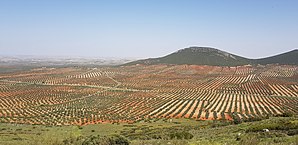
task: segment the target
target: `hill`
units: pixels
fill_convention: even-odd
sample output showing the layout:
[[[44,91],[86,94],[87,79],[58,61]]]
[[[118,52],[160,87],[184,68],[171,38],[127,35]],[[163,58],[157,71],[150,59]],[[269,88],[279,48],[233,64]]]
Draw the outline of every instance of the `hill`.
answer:
[[[262,65],[269,64],[277,64],[275,63],[281,64],[294,65],[298,65],[298,50],[297,49],[281,54],[269,57],[260,59],[256,59],[255,62],[257,64],[264,64]]]
[[[282,54],[266,58],[258,59],[250,59],[232,54],[230,53],[213,48],[207,47],[190,47],[188,48],[182,49],[178,51],[163,57],[146,59],[134,61],[126,64],[124,65],[145,64],[185,64],[199,65],[222,66],[235,66],[251,64],[270,64],[274,63],[285,64],[293,64],[297,65],[298,61],[298,56],[297,58],[298,51],[296,50],[292,51]]]

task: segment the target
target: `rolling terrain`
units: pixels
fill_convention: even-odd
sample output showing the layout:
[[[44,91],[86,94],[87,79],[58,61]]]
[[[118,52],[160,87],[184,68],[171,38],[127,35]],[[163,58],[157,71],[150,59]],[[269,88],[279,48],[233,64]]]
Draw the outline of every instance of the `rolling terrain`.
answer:
[[[69,60],[63,66],[63,60],[58,60],[58,66],[51,61],[27,60],[24,65],[21,61],[4,59],[0,65],[0,144],[38,144],[61,145],[84,144],[131,144],[135,145],[152,144],[193,144],[238,144],[242,145],[255,144],[298,144],[298,122],[297,118],[298,110],[298,67],[295,60],[296,50],[291,52],[263,59],[255,60],[248,59],[211,48],[186,48],[162,59],[153,59],[137,61],[121,66],[106,66],[87,61],[73,63]],[[187,62],[199,62],[198,64],[187,63]],[[271,130],[264,133],[264,129]],[[176,62],[172,64],[173,57]]]
[[[7,123],[52,125],[82,125],[102,123],[119,123],[124,122],[131,123],[142,120],[158,118],[188,118],[196,120],[251,120],[268,116],[272,116],[281,115],[288,112],[298,114],[298,67],[291,65],[246,66],[230,67],[213,66],[191,65],[130,65],[132,66],[114,67],[86,68],[76,67],[54,68],[36,68],[34,69],[0,74],[0,121]]]

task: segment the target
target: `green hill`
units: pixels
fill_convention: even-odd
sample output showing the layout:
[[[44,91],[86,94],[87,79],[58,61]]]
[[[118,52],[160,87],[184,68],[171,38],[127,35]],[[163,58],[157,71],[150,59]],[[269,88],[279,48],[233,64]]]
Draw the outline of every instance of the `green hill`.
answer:
[[[153,58],[135,61],[130,63],[128,63],[128,65],[139,64],[189,64],[202,65],[223,66],[234,66],[241,65],[250,64],[251,61],[249,59],[235,55],[219,50],[214,48],[204,47],[192,47],[183,49],[163,57],[157,58]]]
[[[292,64],[297,65],[298,61],[298,51],[296,50],[282,54],[266,58],[258,59],[250,59],[239,56],[223,51],[214,48],[206,47],[191,47],[183,49],[163,57],[156,58],[152,58],[134,61],[126,64],[125,65],[145,64],[149,65],[156,64],[185,64],[200,65],[223,66],[235,66],[251,64],[270,64],[274,63],[285,64]]]
[[[264,64],[262,65],[269,64],[281,64],[294,65],[298,65],[298,50],[296,49],[294,50],[292,50],[292,51],[277,55],[265,58],[260,59],[256,59],[255,62],[257,64]]]

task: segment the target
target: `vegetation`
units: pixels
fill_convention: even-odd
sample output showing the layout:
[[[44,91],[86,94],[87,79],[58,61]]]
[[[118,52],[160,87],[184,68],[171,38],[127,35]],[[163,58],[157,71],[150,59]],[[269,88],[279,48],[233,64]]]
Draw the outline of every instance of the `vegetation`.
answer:
[[[141,64],[177,64],[181,65],[182,64],[201,65],[222,66],[235,66],[251,64],[251,60],[246,58],[227,53],[213,48],[199,47],[189,47],[191,48],[186,48],[179,51],[160,58],[149,59],[141,60],[129,63],[126,65]]]
[[[28,125],[0,124],[0,144],[8,144],[12,145],[19,144],[35,144],[39,145],[43,144],[56,145],[91,145],[95,144],[108,145],[113,145],[120,144],[125,145],[130,144],[134,145],[151,144],[175,144],[179,145],[210,144],[243,144],[247,145],[260,144],[298,144],[298,135],[297,128],[298,121],[297,117],[271,117],[268,119],[252,122],[246,122],[238,124],[234,124],[230,121],[198,121],[186,119],[174,119],[172,123],[167,120],[157,120],[153,123],[145,122],[140,122],[132,124],[123,123],[121,124],[100,124],[83,126],[82,128],[75,126],[56,126]],[[263,130],[268,128],[268,132]]]
[[[281,54],[270,57],[259,59],[255,60],[255,63],[260,64],[266,65],[267,64],[279,64],[294,65],[298,65],[298,51],[296,48],[295,50]]]
[[[89,136],[85,137],[81,136],[76,138],[69,138],[62,141],[64,142],[60,144],[69,145],[75,145],[73,144],[80,145],[129,145],[129,141],[123,137],[121,136],[115,136],[105,137],[107,136],[102,137],[98,135],[99,136]]]
[[[265,58],[257,59],[250,59],[242,57],[222,51],[219,50],[214,48],[202,47],[192,47],[188,48],[182,49],[176,52],[163,57],[157,58],[152,58],[141,60],[139,60],[125,64],[125,65],[146,64],[154,65],[159,64],[175,64],[182,65],[180,64],[199,65],[222,66],[230,66],[249,65],[247,64],[255,65],[260,64],[264,65],[271,64],[296,65],[298,65],[298,50],[295,50],[274,56]]]
[[[142,121],[153,121],[160,118],[166,119],[171,118],[186,118],[198,120],[228,120],[232,121],[236,124],[264,119],[273,116],[291,116],[298,113],[297,102],[298,104],[297,66],[277,65],[270,65],[263,67],[245,66],[229,67],[186,65],[134,65],[136,66],[117,67],[87,68],[76,67],[54,68],[38,68],[10,73],[0,73],[0,122],[6,123],[29,124],[35,124],[56,126],[67,125],[86,125],[104,123],[132,123]]]
[[[35,68],[18,71],[0,73],[0,144],[51,144],[55,145],[78,144],[208,144],[295,144],[297,140],[298,89],[297,74],[298,67],[291,65],[244,66],[230,67],[188,65],[131,65],[133,66],[92,68],[86,67]]]

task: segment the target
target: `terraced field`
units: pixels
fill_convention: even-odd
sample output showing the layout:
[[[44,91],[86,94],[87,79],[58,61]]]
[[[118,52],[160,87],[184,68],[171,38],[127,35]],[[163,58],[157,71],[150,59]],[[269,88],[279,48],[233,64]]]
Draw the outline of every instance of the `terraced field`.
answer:
[[[90,68],[75,67],[59,68],[39,68],[23,71],[19,71],[0,74],[0,121],[8,123],[33,124],[54,125],[81,125],[103,123],[128,122],[128,123],[146,119],[157,118],[190,118],[198,120],[217,120],[221,119],[232,120],[244,120],[268,116],[278,115],[287,112],[298,114],[298,67],[286,65],[271,65],[254,67],[250,66],[226,67],[187,65],[131,65],[133,66]]]

